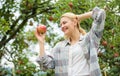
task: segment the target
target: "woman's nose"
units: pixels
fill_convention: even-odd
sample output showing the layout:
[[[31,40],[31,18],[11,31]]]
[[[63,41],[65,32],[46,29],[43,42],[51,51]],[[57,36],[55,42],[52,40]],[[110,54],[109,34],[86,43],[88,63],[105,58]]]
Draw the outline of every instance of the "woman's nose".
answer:
[[[65,26],[66,25],[62,25],[61,28],[63,30]]]
[[[66,25],[63,24],[61,24],[61,28],[62,28]]]
[[[64,25],[61,25],[61,29],[63,32]]]

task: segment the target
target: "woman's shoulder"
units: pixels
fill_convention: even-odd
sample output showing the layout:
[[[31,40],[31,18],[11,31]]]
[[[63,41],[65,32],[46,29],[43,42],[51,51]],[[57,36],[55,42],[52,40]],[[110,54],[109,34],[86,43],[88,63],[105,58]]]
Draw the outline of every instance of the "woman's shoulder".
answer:
[[[65,47],[66,40],[62,40],[62,41],[57,42],[53,49],[54,51],[54,53],[58,53],[62,47]]]
[[[60,47],[65,45],[67,42],[67,40],[63,39],[65,40],[62,40],[55,44],[57,45],[54,45]]]

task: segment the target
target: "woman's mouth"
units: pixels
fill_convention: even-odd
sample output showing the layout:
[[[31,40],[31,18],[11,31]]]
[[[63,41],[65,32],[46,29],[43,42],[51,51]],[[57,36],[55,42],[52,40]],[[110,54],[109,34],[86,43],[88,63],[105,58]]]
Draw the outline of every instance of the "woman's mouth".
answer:
[[[62,30],[64,32],[69,28],[67,27],[63,27]]]

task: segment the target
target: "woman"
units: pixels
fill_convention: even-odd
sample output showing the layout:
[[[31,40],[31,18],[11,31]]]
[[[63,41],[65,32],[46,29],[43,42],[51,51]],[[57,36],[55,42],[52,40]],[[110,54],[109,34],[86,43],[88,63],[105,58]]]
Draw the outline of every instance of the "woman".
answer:
[[[65,40],[58,43],[56,45],[53,49],[53,55],[46,55],[44,50],[45,34],[43,35],[41,34],[40,36],[37,31],[36,29],[35,35],[39,42],[40,46],[40,56],[37,60],[37,61],[40,65],[42,69],[55,69],[55,76],[101,76],[100,68],[98,62],[97,54],[98,52],[99,44],[102,34],[102,32],[104,28],[105,16],[105,12],[104,10],[97,7],[96,7],[93,9],[94,10],[80,15],[76,15],[72,13],[66,13],[61,16],[60,23],[61,29],[64,33],[65,37]],[[94,21],[93,20],[92,26],[89,32],[87,33],[81,28],[79,24],[80,22],[81,21],[85,19],[89,18],[92,17]]]

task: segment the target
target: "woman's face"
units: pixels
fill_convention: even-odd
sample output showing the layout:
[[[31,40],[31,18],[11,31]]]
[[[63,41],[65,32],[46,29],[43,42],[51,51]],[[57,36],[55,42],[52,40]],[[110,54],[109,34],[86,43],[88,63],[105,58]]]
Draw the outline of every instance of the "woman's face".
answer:
[[[70,36],[73,32],[75,28],[75,22],[73,21],[74,20],[67,17],[62,17],[60,21],[61,30],[63,31],[65,35]]]

